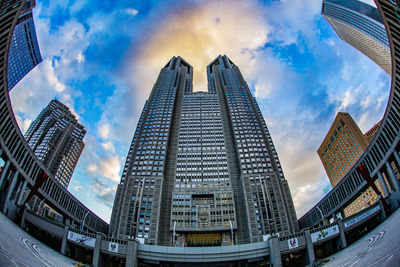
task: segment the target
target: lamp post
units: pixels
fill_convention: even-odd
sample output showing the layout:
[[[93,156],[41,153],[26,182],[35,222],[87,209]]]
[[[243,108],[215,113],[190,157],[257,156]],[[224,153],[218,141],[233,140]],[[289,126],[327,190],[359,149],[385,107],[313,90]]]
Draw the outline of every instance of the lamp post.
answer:
[[[234,245],[234,238],[233,227],[231,219],[230,221],[229,219],[231,231],[232,245]]]
[[[175,244],[176,231],[175,233],[176,225],[176,221],[174,221],[173,232],[173,246],[175,246],[176,242]]]
[[[319,211],[322,219],[323,225],[324,223],[324,216],[322,210],[317,206],[316,207]]]
[[[85,230],[84,229],[85,222],[86,218],[89,213],[89,212],[88,210],[83,219],[83,222],[81,226],[81,231]]]

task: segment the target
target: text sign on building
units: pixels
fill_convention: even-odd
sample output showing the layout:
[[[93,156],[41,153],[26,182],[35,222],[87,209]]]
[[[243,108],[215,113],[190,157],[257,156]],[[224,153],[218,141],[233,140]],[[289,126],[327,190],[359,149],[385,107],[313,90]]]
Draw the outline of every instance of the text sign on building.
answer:
[[[348,221],[344,223],[345,227],[346,228],[364,219],[374,213],[380,209],[380,206],[376,206],[376,207],[355,218]]]
[[[86,246],[95,247],[95,244],[96,238],[93,238],[89,236],[83,235],[70,231],[69,231],[68,235],[68,239],[78,243],[86,245]]]
[[[334,226],[333,226],[311,234],[311,238],[313,243],[324,239],[339,233],[339,230],[337,225],[336,225]]]
[[[118,253],[119,244],[114,242],[109,242],[108,249],[108,251],[116,253]]]
[[[291,238],[293,239],[288,239],[288,245],[289,249],[293,249],[298,247],[298,239],[296,238]]]

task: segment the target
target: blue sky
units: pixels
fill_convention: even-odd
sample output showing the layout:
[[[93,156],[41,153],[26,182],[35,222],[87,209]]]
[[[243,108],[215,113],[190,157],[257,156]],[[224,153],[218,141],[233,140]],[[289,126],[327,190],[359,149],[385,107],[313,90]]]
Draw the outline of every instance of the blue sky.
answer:
[[[172,56],[180,55],[194,66],[194,90],[206,90],[206,65],[220,54],[225,54],[239,66],[249,86],[255,95],[268,125],[293,196],[298,216],[303,214],[316,203],[330,186],[324,170],[316,152],[338,111],[349,112],[364,132],[381,119],[386,106],[390,84],[389,76],[362,54],[339,39],[320,14],[321,0],[241,1],[173,1],[99,1],[87,0],[65,1],[38,1],[33,13],[43,62],[27,75],[10,93],[16,117],[23,133],[52,98],[56,97],[68,105],[86,128],[85,147],[68,189],[86,205],[105,220],[109,221],[115,191],[140,112],[161,69]]]

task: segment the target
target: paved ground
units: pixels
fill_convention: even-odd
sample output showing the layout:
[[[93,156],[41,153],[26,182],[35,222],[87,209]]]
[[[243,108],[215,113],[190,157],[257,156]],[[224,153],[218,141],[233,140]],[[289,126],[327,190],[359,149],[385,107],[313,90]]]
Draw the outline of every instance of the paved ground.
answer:
[[[50,267],[76,266],[77,262],[62,255],[58,252],[50,248],[25,232],[11,221],[3,214],[0,211],[0,266],[5,267],[11,266],[26,267],[26,266],[33,267],[41,266]]]
[[[400,209],[399,209],[380,225],[373,230],[363,238],[354,243],[346,249],[339,252],[328,258],[334,258],[331,262],[322,266],[333,266],[331,267],[342,266],[348,267],[357,266],[370,266],[389,267],[400,266]]]
[[[374,266],[385,267],[400,266],[400,208],[393,215],[363,238],[353,244],[346,249],[331,256],[332,261],[325,265],[334,267],[339,266],[351,267],[354,266]],[[6,217],[4,214],[0,213],[0,266],[34,267],[39,266],[53,267],[74,266],[78,265],[75,260],[65,257],[58,252],[40,242],[21,229]]]

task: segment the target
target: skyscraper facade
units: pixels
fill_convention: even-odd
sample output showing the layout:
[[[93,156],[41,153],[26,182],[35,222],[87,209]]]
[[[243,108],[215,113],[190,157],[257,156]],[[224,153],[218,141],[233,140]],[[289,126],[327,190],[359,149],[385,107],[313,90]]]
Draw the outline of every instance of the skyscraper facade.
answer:
[[[329,178],[330,182],[333,188],[342,179],[353,166],[364,152],[368,145],[368,143],[358,126],[353,119],[348,113],[340,112],[337,115],[328,132],[317,152]]]
[[[369,144],[368,137],[373,138],[373,131],[377,131],[379,122],[364,135],[359,128],[349,113],[339,112],[317,152],[326,171],[332,187],[336,186],[341,180],[351,169],[365,151]],[[344,211],[346,217],[356,213],[374,203],[377,198],[376,194],[370,186],[364,193],[347,207]],[[378,179],[376,182],[378,189],[382,191],[382,186]]]
[[[386,31],[381,17],[377,9],[369,5],[357,0],[324,0],[322,4],[322,14],[342,40],[353,46],[372,60],[390,75],[391,73],[391,57],[389,47],[389,43]]]
[[[15,27],[9,49],[8,64],[7,74],[8,82],[8,89],[9,91],[33,68],[42,61],[42,58],[40,52],[33,18],[32,9],[35,5],[35,0],[30,0],[25,3],[23,11],[19,17],[17,25]]]
[[[218,246],[261,241],[273,233],[287,234],[295,232],[298,228],[295,210],[287,182],[284,177],[272,140],[259,108],[237,66],[225,56],[219,56],[207,67],[208,85],[208,92],[194,92],[192,86],[193,71],[191,66],[180,57],[173,57],[162,70],[144,107],[137,126],[126,161],[121,180],[118,186],[110,222],[110,230],[112,235],[120,238],[132,236],[145,243],[165,245],[188,246]]]
[[[47,107],[43,109],[39,115],[32,123],[26,132],[25,137],[30,147],[38,158],[64,187],[68,187],[72,175],[79,158],[84,147],[83,139],[86,133],[85,129],[77,120],[75,116],[70,112],[69,108],[58,100],[54,99],[49,103]]]

